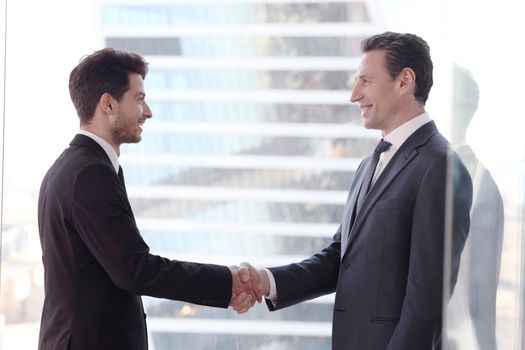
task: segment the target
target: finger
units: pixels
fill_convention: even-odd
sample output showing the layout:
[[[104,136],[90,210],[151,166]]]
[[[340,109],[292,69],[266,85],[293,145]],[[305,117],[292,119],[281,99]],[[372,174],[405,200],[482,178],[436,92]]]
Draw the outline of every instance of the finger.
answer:
[[[257,302],[257,303],[261,303],[263,298],[262,299],[262,295],[260,293],[256,295],[254,299],[254,303]]]
[[[238,297],[236,301],[235,305],[233,305],[234,310],[238,313],[242,313],[247,311],[247,310],[253,306],[253,303],[251,295],[244,293],[240,293],[244,295]]]
[[[248,295],[244,292],[237,294],[233,294],[230,302],[230,306],[234,307],[234,308],[243,303],[245,300],[247,296]]]
[[[245,313],[250,309],[247,307],[242,309],[236,310],[237,315],[238,314],[242,314]]]
[[[249,290],[249,294],[251,294],[253,303],[257,303],[256,302],[260,303],[262,300],[262,295],[258,286],[255,286],[253,284]]]
[[[239,305],[237,308],[233,309],[239,314],[245,313],[247,311],[251,308],[251,303],[247,303]]]
[[[247,293],[243,292],[239,294],[239,295],[232,299],[231,305],[235,310],[243,308],[248,304],[250,297]]]
[[[262,301],[262,294],[261,290],[262,290],[260,286],[256,286],[258,287],[254,289],[254,299],[259,303],[263,302]]]

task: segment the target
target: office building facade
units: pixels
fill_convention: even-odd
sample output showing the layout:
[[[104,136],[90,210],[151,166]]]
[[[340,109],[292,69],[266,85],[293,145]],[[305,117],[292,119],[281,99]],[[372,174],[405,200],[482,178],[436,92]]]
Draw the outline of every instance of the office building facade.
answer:
[[[362,128],[359,108],[349,102],[353,74],[359,61],[361,40],[381,30],[374,3],[363,1],[217,1],[101,1],[101,17],[104,45],[137,52],[145,56],[151,67],[145,82],[147,100],[155,116],[145,124],[142,143],[123,148],[121,160],[125,173],[128,191],[141,232],[154,253],[175,259],[230,264],[248,261],[257,266],[272,266],[300,260],[317,252],[329,243],[340,221],[348,189],[360,160],[370,151],[378,135]],[[157,349],[329,349],[333,296],[327,296],[270,314],[264,305],[259,305],[244,315],[238,316],[231,310],[223,310],[158,299],[145,299],[152,344]]]

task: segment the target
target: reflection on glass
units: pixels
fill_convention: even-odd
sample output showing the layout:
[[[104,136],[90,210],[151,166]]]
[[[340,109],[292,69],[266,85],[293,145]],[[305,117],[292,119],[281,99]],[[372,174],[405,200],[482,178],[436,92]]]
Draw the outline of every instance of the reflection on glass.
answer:
[[[489,171],[477,157],[473,149],[466,142],[467,129],[476,112],[479,96],[479,87],[467,69],[455,66],[454,71],[453,140],[456,144],[456,150],[471,176],[473,185],[473,200],[470,214],[471,220],[469,235],[461,257],[461,264],[457,284],[447,309],[449,345],[449,350],[468,349],[493,350],[497,349],[496,336],[496,298],[500,272],[504,226],[504,212],[503,201],[497,185]]]

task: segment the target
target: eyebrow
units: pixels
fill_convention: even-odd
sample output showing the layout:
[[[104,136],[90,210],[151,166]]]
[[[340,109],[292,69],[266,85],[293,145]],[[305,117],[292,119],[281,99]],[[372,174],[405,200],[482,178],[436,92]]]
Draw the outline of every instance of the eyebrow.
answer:
[[[146,96],[144,92],[138,92],[136,95],[136,97],[139,97],[144,98]]]
[[[358,75],[356,71],[351,77],[351,82],[352,80],[355,84],[359,78],[360,79],[370,80],[372,78],[369,76],[364,74]]]

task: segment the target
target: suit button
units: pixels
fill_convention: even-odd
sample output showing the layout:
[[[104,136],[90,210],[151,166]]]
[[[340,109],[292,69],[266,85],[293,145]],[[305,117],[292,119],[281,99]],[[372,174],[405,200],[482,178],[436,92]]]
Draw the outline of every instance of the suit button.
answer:
[[[341,264],[344,269],[348,269],[350,266],[350,264],[346,262],[342,262],[342,264]]]

